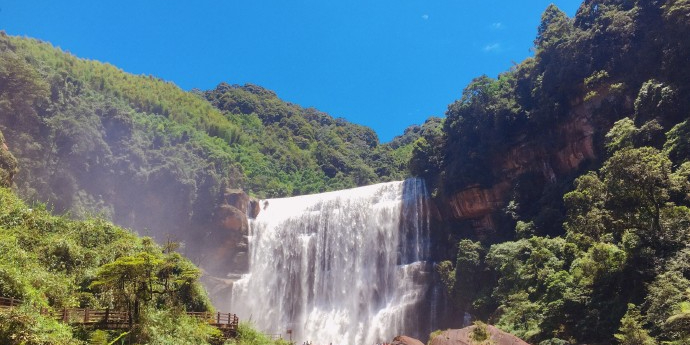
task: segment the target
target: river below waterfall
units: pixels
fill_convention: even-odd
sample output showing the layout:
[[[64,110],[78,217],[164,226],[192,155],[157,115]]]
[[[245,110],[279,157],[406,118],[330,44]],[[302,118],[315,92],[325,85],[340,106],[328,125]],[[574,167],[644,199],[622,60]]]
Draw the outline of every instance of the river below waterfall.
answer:
[[[401,182],[391,182],[334,192],[288,198],[261,200],[261,213],[250,222],[249,245],[249,272],[235,282],[232,290],[231,309],[243,320],[248,320],[261,331],[287,336],[287,329],[292,331],[291,338],[297,343],[309,341],[315,344],[362,345],[391,341],[395,335],[404,334],[425,338],[434,327],[435,295],[431,289],[432,267],[428,261],[429,247],[428,193],[422,180],[411,179]]]

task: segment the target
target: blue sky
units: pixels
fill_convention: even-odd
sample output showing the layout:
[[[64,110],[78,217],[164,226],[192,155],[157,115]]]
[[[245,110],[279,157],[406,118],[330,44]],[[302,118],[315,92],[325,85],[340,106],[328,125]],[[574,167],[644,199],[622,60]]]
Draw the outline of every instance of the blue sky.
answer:
[[[494,77],[529,56],[541,14],[552,1],[572,17],[582,0],[377,0],[263,1],[259,0],[139,1],[120,0],[85,1],[12,0],[0,2],[0,28],[9,34],[33,37],[47,41],[78,56],[111,63],[130,73],[153,75],[175,83],[184,89],[211,89],[223,81],[233,84],[254,83],[275,91],[284,100],[324,111],[373,128],[384,143],[412,124],[420,124],[431,115],[441,116],[472,78],[485,74]]]

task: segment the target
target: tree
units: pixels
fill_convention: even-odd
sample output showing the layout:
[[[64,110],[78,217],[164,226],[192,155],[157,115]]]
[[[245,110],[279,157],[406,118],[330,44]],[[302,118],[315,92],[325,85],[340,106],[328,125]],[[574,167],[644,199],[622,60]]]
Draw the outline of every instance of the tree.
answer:
[[[667,140],[664,145],[663,149],[664,151],[674,163],[678,164],[690,160],[690,120],[685,120],[672,128],[667,134]]]
[[[567,234],[569,240],[574,243],[585,249],[594,242],[599,240],[608,230],[611,222],[611,216],[610,211],[605,208],[607,197],[606,187],[596,172],[590,172],[581,176],[575,180],[575,190],[564,195],[564,201],[568,210],[566,222],[564,224]]]
[[[7,148],[3,134],[0,131],[0,187],[10,187],[14,176],[19,171],[18,166],[16,158],[12,154]]]
[[[538,28],[537,37],[534,42],[535,47],[538,49],[545,49],[556,45],[561,42],[566,41],[570,32],[572,29],[572,24],[568,16],[555,5],[554,4],[550,4],[543,13],[541,17],[541,22]]]
[[[668,330],[676,333],[676,340],[671,344],[687,344],[690,340],[690,287],[685,292],[685,300],[679,303],[678,303],[671,316],[665,321],[665,325]]]
[[[628,304],[628,310],[621,320],[621,325],[619,329],[619,333],[615,334],[615,337],[621,345],[654,345],[657,343],[642,326],[642,318],[638,309],[634,304]]]
[[[106,264],[100,267],[97,273],[97,277],[90,286],[103,292],[108,292],[112,294],[113,302],[116,308],[124,306],[128,312],[130,319],[130,323],[136,322],[139,318],[140,308],[141,304],[151,300],[153,287],[156,279],[157,268],[163,261],[149,253],[141,252],[133,256],[127,256],[121,257],[111,263]]]
[[[473,304],[473,301],[486,299],[490,294],[490,289],[492,281],[488,272],[488,268],[484,261],[486,254],[486,249],[482,246],[480,242],[476,242],[466,239],[459,241],[457,248],[457,254],[455,266],[455,278],[454,295],[459,305],[462,310],[470,311],[474,314],[482,317],[488,316],[489,310],[483,310],[486,306],[477,304]]]
[[[670,0],[662,6],[664,19],[680,28],[686,28],[690,27],[687,19],[690,14],[690,0]]]
[[[671,160],[664,154],[653,148],[644,147],[632,149],[624,149],[617,152],[605,163],[602,172],[607,193],[606,208],[610,210],[614,221],[609,230],[616,240],[621,240],[626,232],[640,239],[638,249],[646,247],[656,251],[655,256],[668,257],[685,245],[686,230],[683,224],[687,223],[688,213],[685,207],[676,207],[670,203],[674,194],[683,194],[688,188],[688,181],[686,177],[673,172]]]
[[[675,312],[682,311],[682,304],[690,302],[690,294],[687,293],[690,288],[690,281],[684,277],[682,271],[677,270],[675,267],[670,267],[670,270],[658,276],[649,286],[647,295],[645,298],[645,318],[650,326],[653,334],[659,334],[663,339],[677,340],[681,338],[683,329],[690,329],[690,323],[685,327],[682,322],[669,321],[673,317]],[[681,318],[676,318],[680,321]]]
[[[4,126],[18,127],[30,133],[38,133],[40,125],[39,113],[47,103],[48,93],[48,85],[39,75],[34,67],[27,63],[24,58],[12,52],[8,52],[0,50],[0,119]]]
[[[494,343],[491,339],[491,334],[488,329],[487,325],[483,322],[479,321],[475,321],[474,326],[470,333],[469,337],[472,345],[490,345]]]
[[[634,142],[635,136],[639,131],[632,119],[628,118],[625,118],[615,122],[613,126],[606,135],[606,147],[609,153],[612,153],[625,148],[630,148],[634,147]]]

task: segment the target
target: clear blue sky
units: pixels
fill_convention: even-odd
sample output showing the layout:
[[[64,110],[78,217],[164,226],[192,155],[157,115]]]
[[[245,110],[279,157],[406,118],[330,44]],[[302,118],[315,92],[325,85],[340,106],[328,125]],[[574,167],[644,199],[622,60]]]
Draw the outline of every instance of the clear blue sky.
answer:
[[[128,0],[70,1],[0,0],[0,28],[13,35],[29,36],[47,41],[78,56],[110,63],[134,74],[151,74],[173,82],[187,90],[194,88],[209,89],[223,81],[233,84],[254,83],[275,91],[284,100],[307,107],[311,106],[376,130],[382,142],[386,142],[412,124],[419,124],[432,115],[441,116],[472,78],[484,74],[494,77],[531,55],[530,51],[543,10],[553,2],[572,17],[582,0],[368,0],[298,0],[132,1]]]

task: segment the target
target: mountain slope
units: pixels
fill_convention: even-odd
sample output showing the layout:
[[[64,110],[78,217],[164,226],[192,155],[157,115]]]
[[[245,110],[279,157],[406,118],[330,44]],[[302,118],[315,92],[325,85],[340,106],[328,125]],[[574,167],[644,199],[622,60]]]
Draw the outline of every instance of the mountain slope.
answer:
[[[686,63],[690,58],[690,43],[683,33],[689,25],[681,19],[688,10],[686,1],[585,1],[574,18],[569,18],[553,5],[544,12],[535,45],[536,54],[495,79],[484,76],[475,79],[463,92],[462,98],[449,106],[442,133],[417,145],[412,173],[425,177],[438,192],[448,219],[455,219],[465,231],[490,231],[502,236],[510,236],[517,220],[540,218],[536,231],[543,234],[558,233],[564,216],[561,195],[570,188],[575,177],[586,170],[600,167],[605,157],[605,136],[616,121],[630,116],[637,126],[649,132],[653,145],[659,147],[666,131],[687,118],[690,107],[690,86],[687,81],[690,73]],[[507,219],[503,210],[510,204],[511,213]]]
[[[207,345],[218,332],[204,323],[185,315],[185,311],[213,311],[210,302],[198,280],[201,273],[191,262],[173,251],[175,247],[161,248],[149,238],[141,238],[102,219],[91,218],[79,221],[53,216],[40,203],[29,207],[8,189],[0,187],[0,296],[24,301],[17,308],[0,310],[0,341],[4,344],[69,344],[105,343],[122,334],[131,343],[145,343],[165,341],[165,333],[175,334],[180,341]],[[59,312],[65,308],[80,308],[125,310],[139,324],[127,334],[123,331],[99,331],[91,328],[81,329],[71,327],[48,316],[44,312]]]
[[[246,241],[242,228],[229,229],[224,225],[227,191],[239,188],[260,198],[320,192],[406,177],[409,146],[395,150],[388,145],[380,145],[374,131],[311,109],[305,109],[282,101],[272,92],[253,85],[239,87],[223,84],[208,92],[185,92],[173,84],[150,76],[134,76],[107,64],[80,59],[37,40],[7,36],[3,33],[0,38],[0,129],[5,135],[5,142],[22,167],[18,173],[11,169],[17,191],[25,199],[46,202],[58,213],[69,212],[77,217],[98,214],[140,232],[150,231],[160,241],[169,236],[187,243],[186,251],[206,266],[226,255],[236,255]]]
[[[466,311],[534,344],[686,344],[690,338],[684,317],[690,289],[690,167],[688,146],[690,115],[690,40],[688,36],[690,4],[687,0],[650,1],[586,0],[572,19],[552,5],[545,10],[535,43],[536,54],[495,79],[484,76],[475,79],[464,91],[461,99],[449,106],[442,129],[416,141],[411,168],[433,185],[440,216],[435,221],[439,248],[446,248],[437,269],[446,288],[446,295],[461,316]]]

